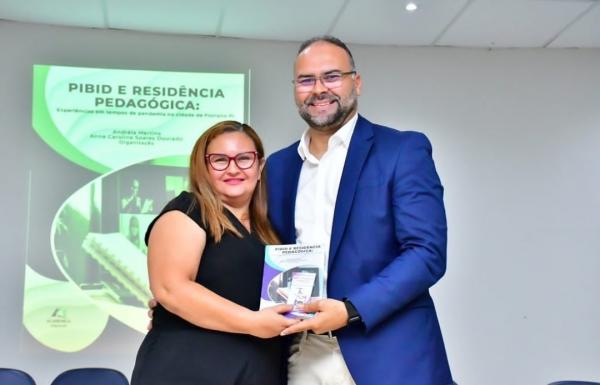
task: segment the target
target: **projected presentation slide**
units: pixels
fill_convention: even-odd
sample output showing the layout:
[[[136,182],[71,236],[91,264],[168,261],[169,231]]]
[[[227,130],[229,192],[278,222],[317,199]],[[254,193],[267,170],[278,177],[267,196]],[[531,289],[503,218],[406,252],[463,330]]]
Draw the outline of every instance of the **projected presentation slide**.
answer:
[[[40,249],[38,240],[28,236],[28,251],[25,281],[23,323],[29,334],[41,345],[57,351],[75,352],[91,346],[112,322],[117,322],[136,333],[144,333],[148,322],[146,304],[151,296],[148,283],[144,234],[149,224],[168,201],[188,188],[187,166],[189,154],[198,136],[209,127],[221,120],[246,121],[246,74],[194,73],[86,68],[35,65],[33,69],[33,130],[53,155],[48,162],[56,163],[53,169],[65,169],[54,178],[66,192],[56,203],[34,188],[39,173],[31,172],[28,228],[47,233],[49,250]],[[45,215],[53,219],[40,231],[41,220]]]

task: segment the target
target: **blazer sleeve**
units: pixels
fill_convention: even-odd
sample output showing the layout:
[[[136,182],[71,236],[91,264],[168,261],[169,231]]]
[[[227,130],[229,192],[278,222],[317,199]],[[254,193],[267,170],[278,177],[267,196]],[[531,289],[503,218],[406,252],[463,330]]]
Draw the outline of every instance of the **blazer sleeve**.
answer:
[[[371,279],[352,292],[349,298],[358,310],[368,331],[394,313],[399,311],[411,302],[428,291],[428,289],[442,277],[446,268],[447,225],[443,200],[443,189],[433,163],[431,144],[424,134],[413,133],[397,153],[393,178],[392,205],[395,234],[398,248],[392,256],[389,264]]]

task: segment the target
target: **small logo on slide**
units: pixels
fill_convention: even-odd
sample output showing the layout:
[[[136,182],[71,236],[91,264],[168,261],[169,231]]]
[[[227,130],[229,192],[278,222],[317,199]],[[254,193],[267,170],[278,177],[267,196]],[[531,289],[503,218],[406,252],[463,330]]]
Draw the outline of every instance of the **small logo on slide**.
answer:
[[[50,327],[63,328],[68,326],[72,322],[68,318],[66,308],[58,307],[54,309],[54,310],[46,321]]]

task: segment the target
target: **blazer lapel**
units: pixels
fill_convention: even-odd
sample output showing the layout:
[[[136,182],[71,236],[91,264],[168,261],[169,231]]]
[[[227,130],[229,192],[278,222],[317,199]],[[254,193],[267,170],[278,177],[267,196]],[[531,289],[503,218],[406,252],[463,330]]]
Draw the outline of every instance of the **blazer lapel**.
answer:
[[[360,175],[363,167],[373,143],[373,131],[370,122],[359,115],[350,143],[337,195],[332,228],[332,233],[330,246],[328,267],[332,266],[332,262],[335,257],[345,229]]]
[[[302,160],[298,154],[294,152],[288,165],[289,168],[284,172],[285,178],[282,182],[282,189],[285,193],[282,195],[284,208],[283,212],[288,214],[284,220],[284,224],[286,231],[286,239],[281,241],[288,243],[296,243],[295,220],[295,209],[297,190],[302,164]]]

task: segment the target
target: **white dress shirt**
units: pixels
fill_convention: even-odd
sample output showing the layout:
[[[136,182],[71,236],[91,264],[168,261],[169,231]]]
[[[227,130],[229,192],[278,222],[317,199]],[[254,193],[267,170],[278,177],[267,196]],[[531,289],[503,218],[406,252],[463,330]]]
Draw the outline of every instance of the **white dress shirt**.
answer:
[[[310,138],[308,128],[301,138],[298,148],[298,153],[303,161],[298,184],[295,209],[295,220],[296,242],[300,244],[322,244],[325,250],[324,279],[324,297],[326,297],[326,285],[328,261],[333,219],[338,190],[351,138],[354,131],[358,115],[356,114],[334,134],[329,138],[327,150],[319,160],[309,151]]]

